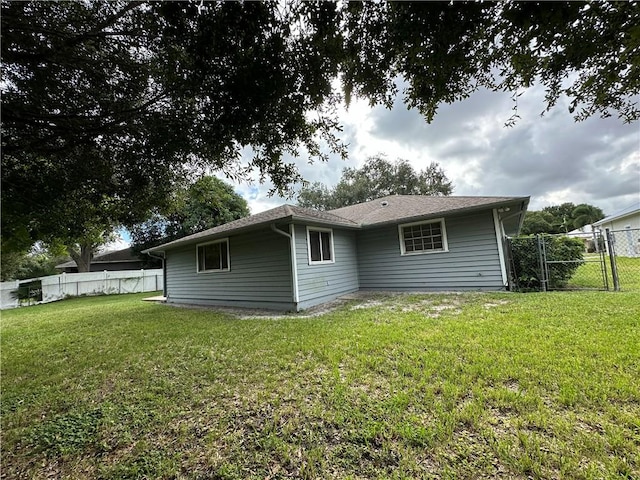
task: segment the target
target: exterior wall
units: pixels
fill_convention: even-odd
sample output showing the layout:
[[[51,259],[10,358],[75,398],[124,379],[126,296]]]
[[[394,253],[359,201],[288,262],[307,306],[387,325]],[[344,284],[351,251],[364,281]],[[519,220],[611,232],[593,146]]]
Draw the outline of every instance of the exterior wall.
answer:
[[[310,265],[307,238],[307,230],[305,225],[295,225],[296,253],[296,258],[298,277],[299,309],[303,309],[332,300],[342,295],[359,290],[358,275],[356,235],[355,231],[333,229],[334,263]]]
[[[229,237],[230,270],[225,272],[196,273],[196,244],[185,246],[166,251],[167,287],[167,301],[171,303],[267,308],[282,310],[294,310],[296,305],[293,304],[289,239],[267,229]]]
[[[357,237],[360,289],[365,290],[429,291],[464,290],[500,290],[504,289],[497,241],[492,211],[487,211],[463,216],[445,217],[445,225],[448,242],[448,252],[439,252],[402,256],[400,252],[400,239],[397,225],[362,230],[358,232]]]
[[[628,227],[631,229],[640,229],[640,211],[622,218],[607,222],[597,227],[599,229],[600,229],[604,232],[607,228],[611,230],[624,230]]]
[[[638,211],[623,217],[606,222],[596,227],[604,235],[607,228],[611,231],[615,245],[615,252],[617,256],[632,257],[640,257],[640,211]],[[609,254],[609,245],[605,241],[605,249],[607,254]]]

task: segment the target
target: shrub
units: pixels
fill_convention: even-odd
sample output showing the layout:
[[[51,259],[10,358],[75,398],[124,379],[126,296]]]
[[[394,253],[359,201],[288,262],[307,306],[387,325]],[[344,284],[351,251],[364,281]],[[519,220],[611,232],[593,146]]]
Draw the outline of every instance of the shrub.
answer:
[[[30,302],[35,302],[42,301],[42,288],[40,280],[33,280],[33,281],[22,283],[19,285],[18,289],[11,292],[13,298],[18,299],[21,303]]]
[[[543,277],[541,270],[539,241],[544,250],[547,262],[564,262],[562,263],[547,263],[548,278],[547,289],[559,289],[565,287],[580,265],[584,263],[583,259],[584,245],[580,239],[563,236],[540,235],[542,236],[511,238],[511,245],[514,270],[513,275],[519,291],[540,291]]]

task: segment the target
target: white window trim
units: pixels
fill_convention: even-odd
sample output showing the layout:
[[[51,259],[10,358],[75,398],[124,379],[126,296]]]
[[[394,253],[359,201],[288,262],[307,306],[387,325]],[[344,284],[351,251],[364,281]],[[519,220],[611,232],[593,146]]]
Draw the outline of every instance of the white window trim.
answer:
[[[445,222],[445,218],[436,218],[427,220],[402,224],[398,225],[398,230],[401,255],[404,256],[431,254],[445,253],[449,251],[448,246],[447,236]],[[434,223],[438,223],[439,222],[441,227],[443,248],[435,250],[428,250],[409,252],[405,252],[405,245],[403,229],[405,227]]]
[[[306,229],[307,242],[308,262],[309,265],[316,265],[331,264],[335,263],[335,255],[334,240],[333,229],[329,228],[315,227],[311,227],[307,226]],[[331,260],[327,260],[313,261],[311,257],[310,234],[311,231],[326,232],[330,232],[330,245],[332,257]],[[320,248],[321,253],[323,248]]]
[[[201,243],[196,245],[196,271],[199,275],[201,273],[206,274],[215,273],[230,272],[230,252],[229,237],[218,239],[213,241]],[[214,244],[223,243],[225,242],[227,243],[227,269],[219,269],[199,270],[199,247],[210,245]]]

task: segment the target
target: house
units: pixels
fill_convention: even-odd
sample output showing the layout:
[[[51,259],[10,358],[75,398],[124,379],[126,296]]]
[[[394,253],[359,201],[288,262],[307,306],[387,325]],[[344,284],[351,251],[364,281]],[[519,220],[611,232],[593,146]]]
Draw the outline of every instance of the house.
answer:
[[[132,248],[128,248],[115,251],[107,252],[94,256],[89,267],[91,272],[102,271],[138,270],[145,268],[145,264],[139,256],[133,252]],[[75,261],[71,260],[55,266],[55,268],[65,273],[77,273],[78,269]]]
[[[530,197],[462,197],[388,196],[372,201],[325,212],[289,205],[285,205],[241,219],[149,249],[146,253],[164,256],[166,272],[166,296],[168,302],[210,305],[267,308],[298,311],[359,290],[415,291],[474,290],[504,290],[508,283],[502,238],[519,231]]]
[[[640,200],[626,208],[612,215],[593,223],[593,226],[598,229],[604,231],[607,229],[612,230],[640,229]]]
[[[593,226],[604,234],[608,230],[611,234],[612,240],[615,246],[614,250],[619,256],[640,257],[640,200],[626,208],[614,214],[594,223]],[[607,252],[609,253],[608,245]]]

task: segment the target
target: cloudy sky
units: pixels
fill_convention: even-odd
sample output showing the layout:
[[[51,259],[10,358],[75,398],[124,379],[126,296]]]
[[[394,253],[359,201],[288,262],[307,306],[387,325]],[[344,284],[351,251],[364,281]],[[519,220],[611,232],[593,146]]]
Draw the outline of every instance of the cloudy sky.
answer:
[[[564,202],[587,203],[601,207],[609,215],[630,205],[640,197],[640,122],[629,125],[616,118],[592,118],[580,123],[575,123],[565,103],[540,116],[543,109],[544,90],[536,87],[523,92],[518,101],[519,122],[513,127],[503,126],[512,114],[513,102],[509,94],[480,91],[464,101],[441,107],[432,123],[428,124],[416,110],[407,110],[400,97],[392,110],[381,107],[370,108],[366,101],[357,101],[340,113],[344,128],[341,137],[349,146],[349,158],[346,162],[335,157],[326,163],[308,164],[306,157],[295,160],[305,180],[319,181],[331,186],[337,184],[343,167],[361,167],[369,156],[381,153],[389,159],[403,158],[409,160],[416,170],[421,170],[434,161],[438,162],[454,185],[454,195],[500,195],[531,196],[530,209],[537,210],[545,206]],[[268,196],[269,184],[234,184],[237,191],[249,202],[253,214],[295,200]]]
[[[454,184],[454,195],[509,196],[531,196],[530,210],[538,210],[546,206],[567,202],[592,204],[602,208],[608,216],[640,200],[640,122],[629,125],[616,118],[601,119],[597,116],[576,124],[568,110],[566,101],[542,116],[544,92],[541,87],[535,87],[523,92],[517,101],[520,118],[514,127],[504,127],[512,112],[513,103],[510,94],[479,91],[463,102],[441,106],[433,122],[429,125],[416,110],[407,110],[400,97],[392,110],[381,107],[370,108],[366,101],[353,101],[348,110],[340,111],[343,126],[342,141],[348,144],[349,156],[347,162],[335,157],[328,162],[309,164],[307,158],[285,159],[296,163],[307,182],[319,181],[329,186],[336,185],[344,167],[361,167],[371,155],[384,154],[389,159],[408,159],[417,171],[436,161]],[[253,214],[296,200],[267,196],[271,184],[249,183],[233,183],[235,190],[248,201]],[[108,249],[122,247],[121,241]],[[129,240],[127,233],[122,231],[125,242]]]

